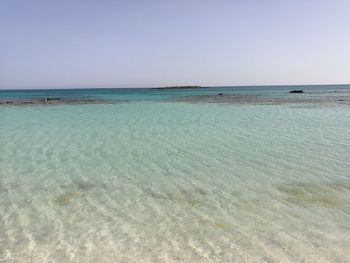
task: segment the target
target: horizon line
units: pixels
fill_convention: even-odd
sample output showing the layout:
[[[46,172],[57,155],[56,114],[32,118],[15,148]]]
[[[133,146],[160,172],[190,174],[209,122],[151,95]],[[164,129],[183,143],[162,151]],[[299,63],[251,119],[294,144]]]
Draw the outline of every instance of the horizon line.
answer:
[[[350,85],[350,83],[335,84],[329,83],[327,84],[273,84],[269,85],[265,84],[249,85],[184,85],[162,86],[143,86],[121,87],[48,87],[39,87],[17,88],[0,88],[0,91],[13,90],[20,90],[18,91],[27,90],[82,90],[87,89],[91,90],[100,89],[143,89],[164,88],[173,87],[180,86],[178,87],[185,86],[189,86],[207,88],[227,88],[231,87],[233,88],[238,87],[236,88],[243,87],[281,87],[304,86],[345,86]]]

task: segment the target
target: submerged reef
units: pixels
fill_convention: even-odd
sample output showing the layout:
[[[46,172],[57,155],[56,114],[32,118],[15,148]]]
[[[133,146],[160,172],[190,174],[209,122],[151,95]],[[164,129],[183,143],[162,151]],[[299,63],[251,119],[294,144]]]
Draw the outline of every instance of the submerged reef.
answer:
[[[343,182],[303,183],[291,183],[283,185],[278,186],[278,190],[285,195],[285,200],[289,203],[296,205],[305,207],[312,206],[321,206],[334,207],[332,208],[347,206],[347,202],[343,198],[344,194],[350,190],[350,184],[347,180]]]
[[[81,98],[83,99],[75,98],[54,98],[48,97],[50,98],[38,98],[30,99],[10,100],[0,101],[0,105],[12,105],[16,106],[35,105],[56,105],[75,104],[93,104],[108,103],[112,102],[110,100],[100,99],[91,99]]]
[[[256,95],[249,95],[241,94],[237,95],[220,93],[213,95],[206,95],[184,96],[180,97],[170,100],[175,102],[198,103],[214,103],[237,104],[260,105],[271,105],[294,104],[337,104],[350,105],[350,97],[346,96],[340,96],[318,97],[307,97],[303,98],[299,97],[291,97],[287,96],[281,97],[276,97]]]

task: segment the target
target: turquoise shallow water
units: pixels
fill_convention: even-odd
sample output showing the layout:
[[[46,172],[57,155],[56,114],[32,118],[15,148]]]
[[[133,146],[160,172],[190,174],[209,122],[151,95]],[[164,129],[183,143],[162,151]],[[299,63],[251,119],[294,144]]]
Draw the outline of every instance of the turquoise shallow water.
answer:
[[[0,261],[11,262],[350,262],[350,106],[345,103],[350,95],[348,86],[332,87],[314,87],[291,103],[286,99],[291,98],[286,87],[244,88],[223,88],[184,91],[118,90],[33,91],[27,92],[1,91],[0,96],[2,100],[43,97],[87,97],[112,99],[114,103],[71,105],[0,106]],[[210,96],[219,92],[237,96],[252,95],[260,99],[239,101],[228,99],[217,101]],[[271,99],[275,103],[261,103],[260,97]]]

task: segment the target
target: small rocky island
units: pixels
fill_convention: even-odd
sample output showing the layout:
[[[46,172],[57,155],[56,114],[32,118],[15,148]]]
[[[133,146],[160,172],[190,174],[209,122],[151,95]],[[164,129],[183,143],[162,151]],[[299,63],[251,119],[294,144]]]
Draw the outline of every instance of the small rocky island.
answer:
[[[152,88],[152,90],[162,90],[177,89],[192,89],[205,88],[205,87],[193,85],[194,86],[188,85],[184,86],[176,86],[162,87]]]

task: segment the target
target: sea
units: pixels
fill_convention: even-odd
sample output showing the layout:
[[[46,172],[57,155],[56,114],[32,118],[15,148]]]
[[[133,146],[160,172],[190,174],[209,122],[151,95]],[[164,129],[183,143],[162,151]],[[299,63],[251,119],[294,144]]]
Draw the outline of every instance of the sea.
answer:
[[[41,90],[0,90],[0,262],[250,262],[350,262],[350,85],[215,87],[180,89],[73,89]],[[303,90],[305,93],[289,93],[290,90]],[[55,98],[53,103],[44,101],[48,98]]]

